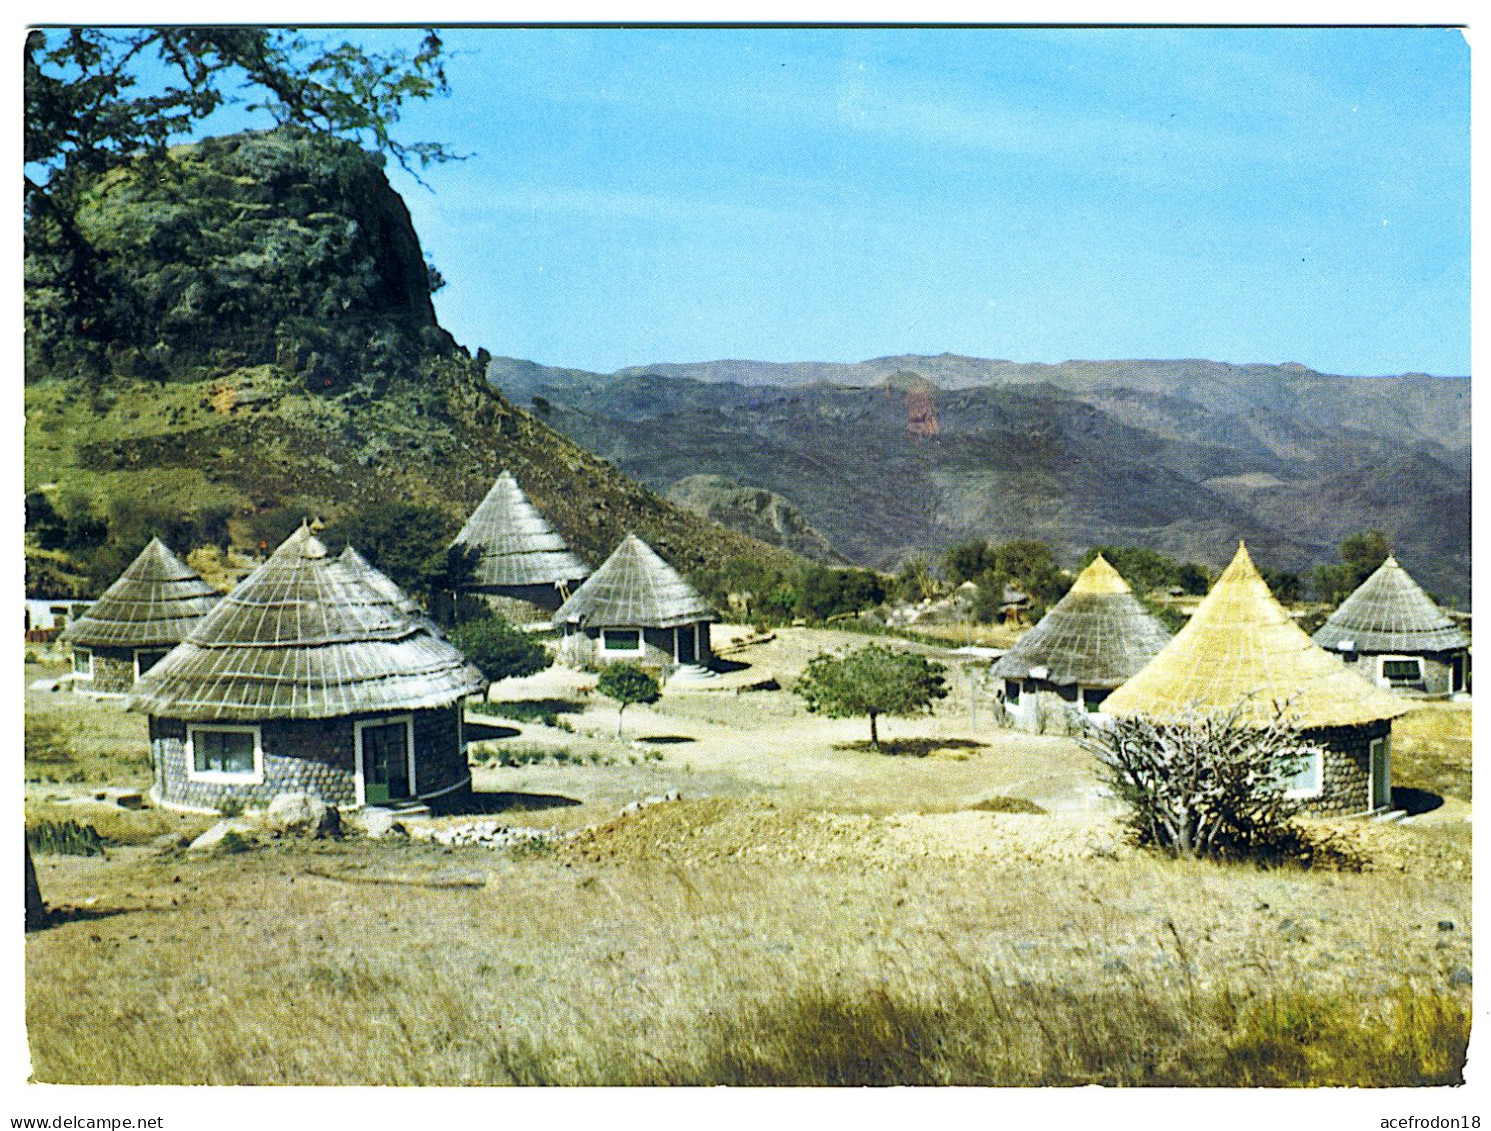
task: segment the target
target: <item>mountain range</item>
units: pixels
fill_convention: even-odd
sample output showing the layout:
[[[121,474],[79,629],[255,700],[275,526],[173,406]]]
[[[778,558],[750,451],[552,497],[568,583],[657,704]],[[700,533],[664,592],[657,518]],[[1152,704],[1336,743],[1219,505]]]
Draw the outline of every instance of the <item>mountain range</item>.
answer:
[[[1032,537],[1049,541],[1071,565],[1089,545],[1106,542],[1142,545],[1219,568],[1245,539],[1262,565],[1298,571],[1333,560],[1342,539],[1372,527],[1388,533],[1402,562],[1432,593],[1463,607],[1470,603],[1470,378],[1415,375],[1364,377],[1323,374],[1297,364],[1239,365],[1203,360],[1072,361],[1049,365],[943,355],[886,357],[853,364],[734,361],[650,365],[601,374],[500,357],[488,362],[487,380],[557,430],[662,493],[692,480],[682,494],[707,511],[697,476],[709,476],[717,491],[763,490],[781,498],[838,555],[886,569],[913,555],[933,556],[960,540]]]

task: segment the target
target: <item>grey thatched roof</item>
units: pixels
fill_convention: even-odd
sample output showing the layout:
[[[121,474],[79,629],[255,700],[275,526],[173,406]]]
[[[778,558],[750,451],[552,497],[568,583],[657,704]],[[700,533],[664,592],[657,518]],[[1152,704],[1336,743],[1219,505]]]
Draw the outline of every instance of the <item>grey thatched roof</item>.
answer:
[[[453,547],[479,550],[472,587],[547,585],[570,584],[589,575],[590,569],[571,552],[562,538],[524,495],[512,474],[505,469],[454,539]]]
[[[1319,646],[1335,651],[1342,649],[1374,653],[1421,653],[1457,650],[1469,646],[1465,635],[1390,555],[1377,570],[1352,593],[1315,633],[1313,639]]]
[[[1023,679],[1030,677],[1033,669],[1048,669],[1040,678],[1055,684],[1115,688],[1140,671],[1168,642],[1172,635],[1140,603],[1118,572],[1100,554],[1083,572],[1065,596],[991,668],[994,676]]]
[[[361,712],[438,707],[455,703],[485,687],[486,680],[456,649],[399,608],[397,603],[345,563],[329,556],[324,545],[304,525],[218,604],[177,647],[142,678],[128,704],[133,708],[166,717],[211,720],[303,719],[337,717]]]
[[[337,559],[370,585],[385,596],[403,612],[413,617],[422,616],[422,609],[397,583],[373,566],[349,543]]]
[[[717,619],[714,612],[702,596],[638,536],[629,533],[608,559],[555,611],[554,626],[569,624],[593,627],[667,627]]]
[[[60,640],[86,647],[171,647],[179,643],[220,600],[220,595],[157,538],[153,538],[130,565],[90,608],[63,631]]]

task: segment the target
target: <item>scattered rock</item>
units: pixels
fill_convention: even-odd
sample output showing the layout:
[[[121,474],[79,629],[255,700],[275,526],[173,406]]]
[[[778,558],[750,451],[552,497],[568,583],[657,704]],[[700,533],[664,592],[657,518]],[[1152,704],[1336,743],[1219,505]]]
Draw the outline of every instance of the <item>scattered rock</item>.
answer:
[[[672,789],[663,794],[651,796],[628,803],[620,811],[620,815],[632,814],[655,805],[679,801],[681,796],[677,789]]]
[[[265,822],[271,830],[282,833],[307,836],[334,836],[340,833],[340,814],[336,807],[327,805],[322,799],[306,792],[278,793],[271,802],[265,816]]]
[[[1461,965],[1457,965],[1450,970],[1449,979],[1449,984],[1453,986],[1460,985],[1468,986],[1472,985],[1472,972],[1465,966]]]
[[[1455,923],[1451,920],[1440,920],[1437,925],[1439,930],[1443,932],[1453,931],[1455,928]]]
[[[559,838],[553,833],[542,829],[506,826],[496,821],[480,821],[451,826],[435,830],[429,838],[445,847],[468,846],[478,846],[496,849],[509,848],[521,845],[550,844]]]
[[[362,810],[362,824],[365,834],[372,839],[380,839],[387,836],[408,836],[408,830],[397,818],[393,811],[377,807],[367,807]]]
[[[253,833],[253,826],[245,820],[221,820],[188,844],[188,851],[205,851],[217,848],[230,833],[243,837]]]

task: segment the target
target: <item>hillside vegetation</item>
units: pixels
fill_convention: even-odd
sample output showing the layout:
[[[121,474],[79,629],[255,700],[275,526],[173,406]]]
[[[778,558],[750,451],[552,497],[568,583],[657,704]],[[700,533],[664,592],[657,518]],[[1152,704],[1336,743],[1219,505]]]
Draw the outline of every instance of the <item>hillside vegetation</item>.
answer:
[[[459,523],[505,467],[582,555],[597,563],[632,529],[686,571],[741,557],[791,564],[798,559],[672,505],[506,401],[481,379],[485,358],[470,358],[436,323],[429,296],[439,279],[424,259],[403,204],[372,157],[350,144],[283,131],[208,141],[100,178],[88,194],[83,226],[110,293],[108,332],[90,343],[48,334],[46,287],[28,293],[30,334],[26,392],[26,489],[41,490],[63,516],[96,515],[108,523],[111,542],[137,541],[181,515],[196,516],[199,536],[253,545],[266,517],[281,512],[332,518],[377,503],[432,505]]]

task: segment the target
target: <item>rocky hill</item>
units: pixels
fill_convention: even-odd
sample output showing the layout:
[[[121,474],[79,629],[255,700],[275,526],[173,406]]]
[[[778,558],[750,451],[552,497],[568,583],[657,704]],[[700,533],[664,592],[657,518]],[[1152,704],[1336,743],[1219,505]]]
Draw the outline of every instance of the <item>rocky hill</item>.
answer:
[[[1401,559],[1429,589],[1464,606],[1469,600],[1470,384],[1468,378],[1332,376],[1294,366],[1232,365],[1203,361],[1095,362],[1032,365],[945,356],[884,358],[849,366],[734,362],[648,366],[604,376],[493,358],[487,377],[517,402],[537,404],[556,428],[661,491],[695,475],[715,475],[781,495],[842,554],[863,563],[889,567],[911,553],[933,554],[966,537],[1036,537],[1052,542],[1069,562],[1097,542],[1131,543],[1221,566],[1245,537],[1264,565],[1297,571],[1334,558],[1338,544],[1353,532],[1377,526],[1392,536]]]
[[[434,280],[404,208],[375,159],[351,145],[292,132],[246,134],[173,150],[165,161],[109,173],[87,188],[79,225],[89,241],[85,252],[107,293],[88,297],[87,334],[62,335],[58,293],[47,285],[49,264],[29,258],[25,483],[65,513],[91,512],[108,520],[110,542],[137,537],[163,522],[211,514],[238,545],[252,545],[256,519],[278,511],[335,517],[371,504],[393,502],[436,506],[457,522],[477,503],[499,471],[509,467],[535,502],[583,555],[596,563],[633,529],[686,571],[715,565],[732,556],[796,563],[796,558],[670,503],[505,399],[482,379],[485,358],[473,359],[437,325],[429,296]]]

